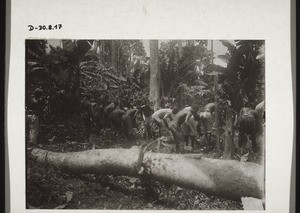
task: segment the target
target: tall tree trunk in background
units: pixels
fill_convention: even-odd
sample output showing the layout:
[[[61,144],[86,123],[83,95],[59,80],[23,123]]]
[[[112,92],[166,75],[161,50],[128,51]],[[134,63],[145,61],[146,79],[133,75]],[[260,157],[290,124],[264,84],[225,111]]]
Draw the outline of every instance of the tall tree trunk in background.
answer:
[[[114,66],[115,68],[116,58],[116,42],[117,41],[113,40],[111,42],[111,66]]]
[[[183,54],[183,52],[182,41],[180,40],[178,40],[179,53],[180,57],[181,58]]]
[[[234,113],[232,109],[227,106],[226,111],[226,119],[225,136],[225,141],[224,148],[223,157],[227,159],[232,159],[233,155],[233,144],[234,134],[235,134],[233,126],[234,120]]]
[[[219,81],[219,77],[217,73],[215,76],[215,90],[214,88],[215,96],[215,108],[216,106],[215,113],[215,118],[216,134],[216,139],[215,148],[217,151],[220,150],[220,139],[219,122],[219,90],[218,86],[219,87],[218,83]]]
[[[219,88],[218,82],[219,84],[219,78],[218,74],[219,73],[215,74],[214,83],[215,102],[215,120],[216,132],[216,136],[215,149],[218,151],[220,148],[220,140],[219,123],[219,90],[218,86]],[[211,44],[212,58],[212,64],[214,64],[213,45],[213,40],[211,40]]]
[[[150,86],[149,97],[151,104],[152,104],[155,111],[160,107],[161,97],[161,76],[159,68],[158,49],[158,40],[150,40]]]
[[[93,51],[96,55],[97,54],[97,50],[99,43],[99,41],[98,40],[94,40],[93,47]]]
[[[102,64],[105,64],[105,41],[103,40],[98,41],[100,42],[99,47],[100,45],[100,55]]]
[[[130,63],[129,68],[127,74],[127,76],[131,76],[129,75],[133,74],[133,69],[135,60],[134,62],[134,53],[132,49],[133,49],[133,45],[131,43],[130,45]]]

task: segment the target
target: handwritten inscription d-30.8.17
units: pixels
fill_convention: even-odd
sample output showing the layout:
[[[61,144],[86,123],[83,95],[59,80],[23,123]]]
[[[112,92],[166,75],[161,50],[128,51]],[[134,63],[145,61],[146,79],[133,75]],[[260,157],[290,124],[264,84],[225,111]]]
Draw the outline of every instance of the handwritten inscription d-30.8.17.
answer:
[[[62,24],[57,24],[55,25],[37,25],[39,26],[28,25],[29,31],[40,30],[58,30],[62,28]]]

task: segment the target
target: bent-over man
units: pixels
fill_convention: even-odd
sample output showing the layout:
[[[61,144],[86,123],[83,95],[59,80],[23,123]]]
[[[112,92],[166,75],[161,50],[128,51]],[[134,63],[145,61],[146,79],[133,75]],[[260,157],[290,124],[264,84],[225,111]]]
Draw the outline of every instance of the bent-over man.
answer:
[[[145,130],[145,136],[144,134],[145,139],[153,138],[152,137],[151,124],[152,120],[151,116],[153,113],[153,109],[148,105],[143,105],[142,107],[141,105],[140,111],[144,122]]]
[[[213,145],[211,137],[212,136],[214,119],[213,118],[213,114],[215,110],[215,104],[213,103],[208,103],[204,108],[204,112],[200,112],[200,123],[203,125],[204,133],[205,138],[207,147],[208,147],[211,149],[212,149],[214,145]]]
[[[154,112],[151,117],[152,117],[152,118],[154,122],[158,127],[159,128],[159,132],[160,136],[162,136],[162,132],[161,131],[164,126],[164,122],[163,119],[166,114],[172,113],[172,109],[166,108],[164,109],[160,109]]]
[[[110,116],[113,110],[121,107],[119,107],[119,102],[117,101],[113,101],[115,102],[112,102],[106,106],[104,107],[103,114],[104,122],[106,125],[106,127],[113,127],[113,124],[111,123]]]
[[[179,109],[176,105],[175,107],[172,108],[172,112],[165,114],[164,118],[163,116],[163,121],[165,125],[167,128],[168,130],[169,128],[169,122],[173,120],[177,113],[178,113]]]
[[[258,148],[256,142],[257,125],[258,116],[254,108],[249,105],[250,106],[245,107],[240,110],[239,121],[239,147],[243,147],[245,144],[247,140],[246,139],[246,135],[250,135],[250,139],[252,143],[252,147],[254,152],[258,152]]]
[[[125,116],[125,111],[117,107],[117,108],[114,109],[111,113],[109,117],[110,120],[113,127],[115,127],[115,128],[120,134],[122,131],[122,118],[124,114]]]
[[[133,133],[133,128],[136,128],[137,126],[136,121],[136,117],[138,113],[138,109],[133,108],[135,109],[130,109],[126,111],[124,115],[122,117],[123,129],[127,137],[131,137]]]
[[[199,106],[195,104],[190,107],[186,107],[177,113],[172,121],[169,122],[169,129],[172,133],[176,144],[176,153],[179,153],[179,144],[181,143],[182,139],[180,132],[180,128],[183,123],[186,125],[188,130],[192,130],[191,129],[189,121],[192,115],[197,121],[200,119],[198,114],[197,113],[199,109]],[[192,146],[194,144],[193,140],[192,142]]]

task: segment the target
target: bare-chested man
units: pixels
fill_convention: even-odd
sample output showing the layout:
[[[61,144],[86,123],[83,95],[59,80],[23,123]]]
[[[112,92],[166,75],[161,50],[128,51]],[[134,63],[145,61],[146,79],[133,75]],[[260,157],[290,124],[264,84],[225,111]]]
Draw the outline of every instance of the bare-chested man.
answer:
[[[109,118],[111,122],[113,127],[115,127],[117,131],[119,131],[120,134],[122,131],[122,126],[123,128],[122,121],[122,116],[125,115],[125,111],[117,107],[117,108],[114,109],[111,113]]]
[[[206,106],[205,104],[204,111],[207,112],[213,113],[215,110],[215,103],[208,103]]]
[[[106,106],[104,108],[103,112],[104,122],[106,125],[106,127],[112,127],[112,124],[110,119],[110,115],[114,109],[119,108],[119,102],[117,101],[113,101],[115,102],[112,102]]]
[[[195,104],[190,107],[186,107],[177,113],[174,118],[169,124],[169,129],[172,133],[176,143],[176,153],[179,153],[179,144],[181,143],[182,139],[181,135],[180,134],[180,128],[183,123],[186,125],[188,129],[192,128],[190,127],[189,118],[190,120],[191,116],[194,116],[194,118],[197,122],[200,119],[198,114],[197,113],[199,109],[199,106]]]
[[[175,106],[173,107],[171,112],[166,114],[165,115],[162,120],[163,120],[164,123],[167,128],[169,129],[169,122],[173,120],[177,113],[178,113],[179,109],[177,106]]]
[[[146,130],[144,136],[144,138],[148,140],[148,139],[152,138],[153,134],[152,136],[151,126],[152,120],[151,115],[153,114],[153,110],[147,103],[146,105],[142,105],[139,110],[142,116],[144,122],[145,130]]]
[[[189,139],[191,139],[191,147],[193,151],[194,147],[194,146],[197,141],[196,140],[197,134],[197,129],[198,121],[195,120],[194,116],[191,116],[187,123],[185,122],[181,125],[182,133],[182,134],[187,147],[189,144]]]
[[[162,135],[161,131],[164,126],[164,121],[162,120],[166,114],[172,113],[172,109],[168,108],[164,108],[166,109],[160,109],[154,112],[151,117],[156,125],[157,125],[159,129],[159,133],[161,137]]]
[[[255,105],[254,107],[251,103],[245,107],[240,110],[239,121],[239,146],[242,147],[244,146],[247,140],[246,139],[246,135],[250,135],[250,139],[252,143],[252,147],[254,152],[256,152],[259,150],[258,149],[256,141],[256,134],[258,130],[257,125],[258,116],[256,110],[254,110]]]
[[[201,112],[200,115],[200,122],[202,123],[204,131],[206,143],[209,148],[212,148],[213,146],[211,139],[213,123],[213,114],[215,110],[215,104],[213,103],[208,103],[204,108],[204,112]]]
[[[133,132],[133,127],[134,129],[137,125],[136,122],[136,117],[138,113],[138,109],[134,108],[126,111],[124,115],[122,116],[123,128],[124,131],[126,136],[130,138],[132,136]]]

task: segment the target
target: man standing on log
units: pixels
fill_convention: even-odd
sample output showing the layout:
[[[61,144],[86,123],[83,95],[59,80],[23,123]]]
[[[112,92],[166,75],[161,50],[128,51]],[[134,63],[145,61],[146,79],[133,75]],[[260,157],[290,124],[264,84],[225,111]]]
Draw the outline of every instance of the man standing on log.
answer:
[[[176,153],[179,153],[179,146],[182,141],[182,138],[180,132],[180,128],[182,124],[186,125],[187,130],[191,130],[189,119],[192,117],[190,116],[194,116],[194,118],[197,122],[200,118],[199,115],[197,113],[199,109],[199,106],[195,104],[194,104],[190,107],[186,107],[177,113],[174,118],[169,124],[169,129],[172,133],[176,144]],[[192,141],[192,148],[193,146],[195,141]]]
[[[39,127],[40,121],[42,117],[42,98],[43,90],[38,88],[36,89],[35,89],[27,104],[27,118],[26,120],[29,132],[29,138],[28,143],[33,144],[37,144],[37,139],[39,132]]]

